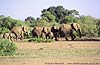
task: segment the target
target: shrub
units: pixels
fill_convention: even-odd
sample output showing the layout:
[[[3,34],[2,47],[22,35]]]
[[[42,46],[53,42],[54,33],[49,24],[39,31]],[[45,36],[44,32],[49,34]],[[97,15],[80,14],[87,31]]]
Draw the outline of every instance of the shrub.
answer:
[[[80,22],[79,22],[81,26],[82,36],[90,38],[93,37],[97,37],[98,36],[98,32],[96,23],[92,17],[88,16],[81,16],[80,18]]]
[[[39,38],[31,38],[27,41],[31,42],[33,41],[36,42],[40,42],[38,43],[43,42],[50,42],[48,43],[55,41],[51,39],[46,39],[38,37]]]
[[[7,33],[11,31],[9,29],[4,27],[0,27],[0,34]]]
[[[7,56],[14,55],[16,52],[17,47],[16,46],[14,43],[6,39],[0,39],[0,55],[3,56]]]

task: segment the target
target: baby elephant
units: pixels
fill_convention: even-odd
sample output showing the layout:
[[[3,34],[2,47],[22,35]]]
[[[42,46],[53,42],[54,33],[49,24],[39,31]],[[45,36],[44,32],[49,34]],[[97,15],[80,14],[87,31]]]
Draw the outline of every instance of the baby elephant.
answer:
[[[4,39],[8,39],[12,41],[15,41],[16,37],[14,33],[8,32],[10,33],[4,33],[3,36]]]

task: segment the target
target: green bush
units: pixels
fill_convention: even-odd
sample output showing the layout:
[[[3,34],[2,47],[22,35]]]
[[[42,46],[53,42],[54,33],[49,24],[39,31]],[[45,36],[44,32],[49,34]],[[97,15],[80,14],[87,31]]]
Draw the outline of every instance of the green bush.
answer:
[[[7,56],[14,55],[16,52],[17,47],[16,46],[14,43],[6,39],[0,39],[0,55],[3,56]]]
[[[38,43],[43,42],[50,42],[48,43],[55,41],[51,39],[47,39],[41,38],[37,37],[39,38],[31,38],[27,41],[31,42],[33,41],[36,42],[40,42]]]
[[[81,16],[80,18],[80,22],[79,23],[81,26],[82,36],[90,38],[95,37],[99,36],[98,35],[98,32],[96,23],[92,17],[90,16]]]
[[[0,27],[0,34],[7,33],[11,31],[9,29],[4,27]]]

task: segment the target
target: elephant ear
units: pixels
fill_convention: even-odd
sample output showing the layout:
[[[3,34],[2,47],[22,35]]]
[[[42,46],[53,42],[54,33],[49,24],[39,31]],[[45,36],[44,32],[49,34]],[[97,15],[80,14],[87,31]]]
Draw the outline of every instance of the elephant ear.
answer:
[[[75,29],[73,30],[77,31],[78,27],[77,23],[72,23],[71,25],[72,29]]]
[[[22,27],[22,30],[25,31],[25,29],[26,28]]]
[[[25,33],[28,29],[26,28],[28,27],[23,26],[22,29]]]
[[[74,29],[77,33],[78,31],[78,33],[81,39],[81,28],[79,24],[77,23],[72,23],[71,25],[72,29]]]
[[[49,32],[49,28],[47,27],[43,27],[43,28],[42,32],[47,34]]]

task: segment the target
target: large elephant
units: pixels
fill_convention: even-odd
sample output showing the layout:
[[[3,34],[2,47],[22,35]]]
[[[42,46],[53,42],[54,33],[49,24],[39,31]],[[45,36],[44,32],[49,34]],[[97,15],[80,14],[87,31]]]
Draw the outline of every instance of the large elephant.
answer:
[[[74,35],[74,32],[77,32],[79,35],[81,39],[81,29],[79,24],[77,23],[74,23],[70,24],[62,24],[59,29],[59,30],[60,37],[65,37],[66,40],[69,40],[67,38],[69,34],[71,36],[71,40],[73,40],[77,37]]]
[[[44,34],[43,32],[42,34],[43,27],[34,27],[32,31],[32,36],[35,37],[45,37]]]
[[[16,38],[16,40],[21,39],[22,41],[25,35],[28,36],[28,27],[24,26],[18,26],[20,27],[16,27],[12,28],[11,32],[15,34]]]
[[[33,38],[34,37],[38,37],[47,38],[45,39],[49,38],[50,39],[51,38],[52,40],[53,36],[53,33],[51,31],[51,27],[34,27],[32,31]]]
[[[74,32],[78,32],[81,39],[81,28],[79,24],[77,23],[73,23],[71,24],[62,24],[60,27],[56,28],[55,26],[51,28],[53,29],[51,30],[53,33],[56,41],[57,40],[58,40],[59,37],[65,37],[66,40],[68,40],[67,37],[70,36],[71,36],[71,40],[73,40],[77,37],[74,35]]]

